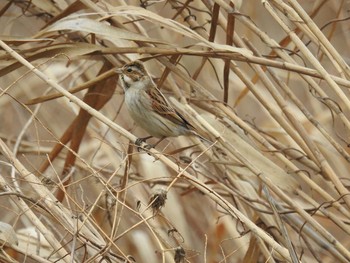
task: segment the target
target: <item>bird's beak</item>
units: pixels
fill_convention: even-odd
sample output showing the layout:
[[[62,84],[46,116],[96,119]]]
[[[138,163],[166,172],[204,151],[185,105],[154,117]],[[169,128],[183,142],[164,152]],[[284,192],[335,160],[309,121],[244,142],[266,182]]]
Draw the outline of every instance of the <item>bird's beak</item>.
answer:
[[[115,71],[116,73],[121,74],[122,72],[122,68],[117,68]]]

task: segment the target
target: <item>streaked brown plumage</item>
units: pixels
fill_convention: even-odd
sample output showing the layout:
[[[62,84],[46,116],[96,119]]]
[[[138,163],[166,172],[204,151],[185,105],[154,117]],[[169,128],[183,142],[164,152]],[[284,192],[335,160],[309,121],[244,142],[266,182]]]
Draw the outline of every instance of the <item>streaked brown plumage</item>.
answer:
[[[125,102],[131,116],[137,124],[145,130],[152,136],[160,138],[171,137],[176,137],[182,135],[195,135],[202,139],[206,140],[194,131],[194,127],[180,114],[172,107],[153,81],[141,61],[136,60],[125,65],[121,68],[117,70],[119,74],[122,85],[125,92]]]

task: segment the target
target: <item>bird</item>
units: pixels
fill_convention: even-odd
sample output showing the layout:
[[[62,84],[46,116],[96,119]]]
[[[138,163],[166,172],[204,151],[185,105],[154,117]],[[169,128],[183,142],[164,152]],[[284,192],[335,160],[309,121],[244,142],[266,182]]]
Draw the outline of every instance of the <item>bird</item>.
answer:
[[[116,69],[125,95],[125,103],[129,113],[135,123],[149,133],[150,136],[142,138],[138,138],[135,142],[136,145],[140,145],[148,139],[156,137],[161,139],[155,144],[149,146],[152,148],[159,144],[164,139],[168,137],[175,137],[183,135],[188,136],[193,135],[207,142],[212,142],[197,133],[194,126],[187,121],[178,111],[172,107],[159,89],[146,69],[142,61],[136,60],[124,65],[123,67]]]

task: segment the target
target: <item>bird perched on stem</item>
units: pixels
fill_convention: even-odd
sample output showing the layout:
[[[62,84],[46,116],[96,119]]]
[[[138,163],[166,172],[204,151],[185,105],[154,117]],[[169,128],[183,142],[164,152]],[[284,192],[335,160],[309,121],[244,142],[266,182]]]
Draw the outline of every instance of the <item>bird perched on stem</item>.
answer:
[[[131,116],[138,125],[148,132],[151,136],[137,139],[135,143],[139,145],[143,142],[152,137],[156,137],[161,139],[151,147],[155,146],[166,137],[176,137],[182,135],[193,135],[198,137],[203,140],[210,142],[210,141],[204,138],[197,133],[192,125],[179,113],[171,106],[154,82],[141,61],[137,60],[126,64],[123,67],[116,70],[119,75],[120,80],[125,93],[125,103]]]

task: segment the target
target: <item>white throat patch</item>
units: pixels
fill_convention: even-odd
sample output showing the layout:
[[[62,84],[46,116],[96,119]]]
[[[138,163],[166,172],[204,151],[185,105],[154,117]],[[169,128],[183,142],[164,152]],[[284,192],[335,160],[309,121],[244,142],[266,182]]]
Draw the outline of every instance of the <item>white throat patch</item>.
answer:
[[[128,86],[132,85],[134,82],[135,81],[126,75],[124,75],[123,78],[124,81],[127,85]]]

